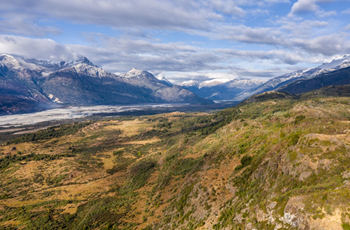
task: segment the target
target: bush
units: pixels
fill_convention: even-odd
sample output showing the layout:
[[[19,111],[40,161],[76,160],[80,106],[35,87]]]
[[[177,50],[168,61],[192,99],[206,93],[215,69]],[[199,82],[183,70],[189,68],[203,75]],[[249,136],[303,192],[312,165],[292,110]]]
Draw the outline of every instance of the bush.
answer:
[[[147,182],[147,181],[151,174],[154,170],[156,166],[157,165],[155,161],[151,159],[143,159],[138,162],[132,166],[131,165],[130,172],[129,170],[131,180],[128,186],[130,188],[134,190],[136,190],[144,186]]]
[[[252,158],[251,156],[246,155],[241,158],[241,163],[243,167],[244,167],[248,166],[251,162]]]
[[[294,124],[299,124],[303,119],[304,121],[305,117],[304,115],[298,115],[295,119]]]
[[[289,134],[290,142],[292,145],[296,145],[298,143],[300,136],[300,134],[298,133],[294,133],[290,135]]]

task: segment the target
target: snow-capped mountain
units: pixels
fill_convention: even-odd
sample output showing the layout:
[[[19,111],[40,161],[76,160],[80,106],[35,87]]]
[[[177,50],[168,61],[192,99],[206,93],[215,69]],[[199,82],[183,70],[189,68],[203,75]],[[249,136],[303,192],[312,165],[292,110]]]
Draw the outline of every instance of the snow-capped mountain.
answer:
[[[14,70],[26,70],[51,72],[58,71],[58,70],[77,65],[81,64],[79,65],[85,64],[91,66],[97,67],[85,57],[81,56],[74,60],[68,61],[62,61],[58,63],[56,63],[51,61],[43,60],[39,60],[31,58],[28,58],[17,55],[4,54],[0,54],[0,65],[5,66]]]
[[[334,70],[342,68],[345,68],[350,66],[350,55],[343,55],[336,58],[329,63],[324,63],[318,67],[321,69],[326,70]]]
[[[171,82],[162,75],[159,75],[155,77],[157,78],[157,79],[161,81],[165,84],[171,86],[173,85]]]
[[[199,83],[198,81],[193,80],[185,81],[179,84],[180,86],[187,87],[197,87],[199,89],[205,87],[211,87],[222,84],[228,81],[228,80],[217,79],[214,79],[205,81]]]
[[[264,81],[253,79],[234,79],[229,81],[225,80],[217,79],[206,81],[200,83],[192,80],[184,82],[180,85],[185,88],[197,94],[198,96],[214,100],[230,100],[236,96],[236,95],[246,91],[248,91],[261,85]]]
[[[212,80],[210,80],[204,81],[199,84],[199,88],[207,87],[211,87],[219,85],[229,81],[230,80],[214,79]]]
[[[281,89],[291,83],[300,80],[305,80],[314,78],[322,74],[329,73],[341,69],[346,68],[350,66],[350,55],[343,55],[333,60],[329,63],[324,63],[318,67],[301,70],[279,76],[271,79],[254,90],[249,92],[243,92],[239,94],[233,99],[237,101],[243,100],[253,95],[258,94],[269,91],[277,90]]]
[[[126,73],[121,74],[118,76],[120,80],[129,84],[131,84],[136,86],[149,88],[154,90],[158,90],[160,86],[161,87],[167,86],[168,87],[171,85],[166,84],[162,81],[158,79],[152,74],[146,71],[134,68],[132,69]]]
[[[228,86],[226,87],[235,88],[250,89],[255,88],[260,85],[264,83],[265,82],[264,80],[254,79],[235,79],[225,83],[224,84]]]
[[[199,89],[199,82],[192,80],[188,80],[190,81],[185,81],[178,85],[185,87],[198,87]]]
[[[0,102],[9,101],[20,101],[21,106],[27,109],[21,110],[20,108],[8,109],[16,106],[14,103],[7,105],[0,104],[0,114],[15,112],[28,112],[37,111],[57,105],[93,105],[155,103],[212,103],[212,101],[203,99],[191,92],[178,86],[173,86],[155,78],[150,72],[134,69],[120,76],[113,74],[95,65],[85,57],[80,57],[75,60],[56,63],[44,61],[6,54],[0,56]]]
[[[126,73],[118,75],[121,77],[129,79],[147,80],[155,80],[156,78],[150,73],[146,71],[134,68],[132,69]]]

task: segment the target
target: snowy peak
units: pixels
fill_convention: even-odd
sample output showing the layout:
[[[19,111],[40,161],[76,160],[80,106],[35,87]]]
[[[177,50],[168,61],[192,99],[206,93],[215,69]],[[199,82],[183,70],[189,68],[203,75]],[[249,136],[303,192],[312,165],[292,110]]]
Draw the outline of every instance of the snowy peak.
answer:
[[[160,81],[169,86],[170,86],[174,85],[167,79],[162,75],[158,75],[156,78]]]
[[[185,81],[180,84],[180,86],[191,87],[199,87],[199,82],[192,80],[188,80],[190,81]]]
[[[83,56],[78,57],[76,60],[67,61],[55,62],[44,60],[39,60],[32,58],[29,59],[18,55],[2,54],[0,56],[0,64],[8,67],[15,70],[20,70],[27,69],[40,72],[42,71],[45,75],[49,75],[47,74],[56,71],[58,71],[65,68],[72,67],[78,65],[85,65],[87,66],[98,67],[95,65],[85,57]]]
[[[235,79],[231,80],[217,79],[214,79],[210,80],[204,81],[200,83],[194,80],[186,81],[180,84],[181,86],[188,87],[197,87],[198,89],[205,88],[211,88],[217,86],[224,86],[228,88],[237,88],[248,89],[256,87],[264,83],[265,81],[253,79]]]
[[[92,65],[89,64],[85,62],[81,62],[81,63],[74,65],[73,67],[76,71],[78,74],[85,75],[92,77],[96,77],[100,78],[103,77],[109,77],[113,78],[116,77],[115,75],[108,72],[103,69],[96,66],[92,64]]]
[[[85,57],[83,56],[81,56],[72,62],[75,64],[84,64],[96,67],[98,66],[95,65],[89,60]]]
[[[74,68],[77,73],[82,75],[86,75],[92,77],[110,77],[114,78],[116,76],[102,69],[95,65],[84,56],[79,56],[77,59],[69,61],[54,62],[50,61],[33,59],[33,58],[30,59],[16,55],[2,54],[0,56],[0,66],[7,66],[7,68],[12,69],[16,71],[28,70],[35,71],[41,74],[41,76],[45,77],[59,71],[62,71],[68,68]]]
[[[146,71],[134,68],[132,69],[126,73],[120,75],[121,77],[131,79],[135,78],[136,79],[142,79],[155,80],[156,78],[150,73]]]
[[[255,88],[263,84],[266,81],[255,79],[235,79],[225,83],[226,86],[230,88],[237,88],[248,89]]]
[[[217,79],[214,79],[210,80],[204,81],[199,84],[199,88],[207,87],[211,87],[222,84],[228,81],[226,80]]]
[[[7,54],[1,54],[0,57],[0,64],[8,67],[9,68],[16,70],[20,70],[27,69],[39,71],[43,69],[44,68],[33,63],[29,62],[24,58],[20,56]]]
[[[348,63],[350,62],[350,55],[343,55],[336,58],[329,63],[324,63],[318,68],[325,69],[335,69],[344,68],[346,67],[342,67],[343,64]]]

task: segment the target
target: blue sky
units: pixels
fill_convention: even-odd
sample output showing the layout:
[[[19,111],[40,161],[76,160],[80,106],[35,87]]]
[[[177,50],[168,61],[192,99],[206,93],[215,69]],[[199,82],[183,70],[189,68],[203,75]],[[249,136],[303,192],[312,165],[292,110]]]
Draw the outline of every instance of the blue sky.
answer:
[[[11,0],[0,0],[0,53],[9,53],[54,61],[74,59],[78,55],[83,55],[102,68],[115,73],[125,72],[134,67],[147,70],[156,75],[161,74],[176,83],[191,79],[201,81],[217,78],[227,79],[240,78],[253,78],[266,79],[302,68],[312,67],[331,60],[336,56],[350,53],[350,0],[320,0],[265,0],[261,1],[249,0],[191,0],[130,0],[126,1],[112,0]]]

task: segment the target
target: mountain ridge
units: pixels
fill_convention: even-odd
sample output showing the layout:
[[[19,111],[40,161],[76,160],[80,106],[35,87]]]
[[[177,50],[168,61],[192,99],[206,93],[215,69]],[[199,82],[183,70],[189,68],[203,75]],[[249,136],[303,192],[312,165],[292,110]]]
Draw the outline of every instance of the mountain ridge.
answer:
[[[0,95],[5,95],[14,97],[19,96],[30,98],[35,101],[38,108],[46,108],[51,106],[64,105],[102,105],[153,103],[176,103],[209,104],[214,102],[200,98],[193,93],[178,86],[170,85],[158,79],[148,72],[140,70],[133,69],[126,73],[118,76],[102,69],[95,65],[85,57],[82,56],[75,60],[67,62],[65,60],[58,63],[25,58],[20,56],[12,56],[8,54],[2,54],[0,57]],[[7,110],[3,108],[0,114],[9,114],[11,110]],[[11,111],[20,111],[19,107],[18,109]],[[39,105],[43,103],[47,105]],[[22,112],[29,112],[25,110]]]
[[[242,101],[250,97],[250,96],[260,94],[264,92],[278,90],[282,90],[287,85],[295,81],[311,79],[320,75],[346,68],[350,66],[350,55],[342,55],[332,60],[331,62],[322,64],[317,67],[304,69],[281,75],[273,78],[265,82],[254,79],[241,79],[239,78],[226,82],[219,83],[214,79],[207,82],[213,82],[213,84],[206,84],[206,81],[201,83],[193,80],[187,81],[180,84],[185,88],[193,92],[202,97],[217,100],[221,100]]]

